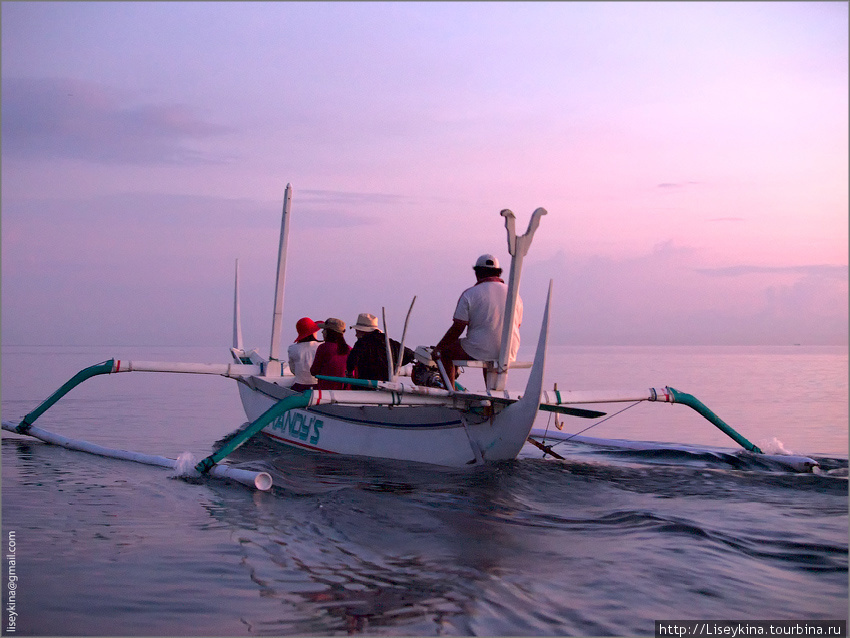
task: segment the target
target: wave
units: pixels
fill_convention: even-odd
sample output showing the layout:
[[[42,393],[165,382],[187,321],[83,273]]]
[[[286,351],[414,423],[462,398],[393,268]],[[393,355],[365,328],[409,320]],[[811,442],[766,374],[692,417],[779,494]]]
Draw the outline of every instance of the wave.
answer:
[[[584,457],[593,456],[633,462],[693,465],[706,467],[729,468],[752,471],[785,472],[812,472],[838,477],[847,477],[848,460],[843,458],[798,456],[786,453],[752,453],[745,450],[732,450],[705,446],[701,447],[681,444],[670,444],[589,437],[536,429],[531,434],[537,440],[559,455],[565,457],[569,456]],[[529,450],[531,456],[536,455]]]

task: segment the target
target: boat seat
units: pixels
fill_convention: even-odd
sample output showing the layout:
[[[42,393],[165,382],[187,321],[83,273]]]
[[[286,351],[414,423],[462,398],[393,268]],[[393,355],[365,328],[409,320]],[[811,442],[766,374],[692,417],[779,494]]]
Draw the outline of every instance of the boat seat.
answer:
[[[500,375],[498,373],[498,361],[494,360],[453,360],[452,362],[455,366],[463,368],[478,368],[483,370],[486,386],[488,390],[493,390],[498,387]],[[514,361],[508,364],[508,369],[527,368],[531,368],[533,363]],[[441,363],[439,365],[444,382],[445,383],[449,382]]]
[[[467,368],[482,368],[489,371],[496,370],[498,366],[498,361],[494,360],[487,360],[483,361],[477,360],[452,360],[455,366]],[[514,361],[509,363],[508,368],[513,369],[532,368],[532,362],[524,362]]]

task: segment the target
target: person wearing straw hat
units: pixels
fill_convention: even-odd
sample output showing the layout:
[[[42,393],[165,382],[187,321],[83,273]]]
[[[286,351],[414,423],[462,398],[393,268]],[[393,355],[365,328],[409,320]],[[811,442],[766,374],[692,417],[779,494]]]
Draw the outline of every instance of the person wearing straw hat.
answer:
[[[314,376],[322,375],[326,376],[341,377],[346,376],[346,362],[351,348],[345,341],[344,334],[346,327],[345,322],[337,318],[329,318],[325,321],[317,324],[322,330],[324,342],[318,347],[310,372]],[[316,387],[320,390],[342,390],[347,389],[347,384],[322,379],[318,379]]]
[[[389,381],[389,376],[385,335],[378,327],[378,320],[375,315],[368,313],[360,313],[357,322],[351,329],[355,330],[357,340],[348,356],[346,365],[348,376],[363,379],[383,381]],[[400,343],[390,338],[393,362],[397,361],[400,347]],[[402,362],[403,366],[413,361],[414,353],[409,348],[405,348]]]
[[[309,372],[320,344],[316,336],[320,329],[316,323],[308,317],[303,317],[296,322],[297,337],[294,343],[288,347],[289,368],[295,377],[295,382],[290,388],[298,393],[308,389],[316,387],[317,379]]]
[[[476,278],[476,284],[462,293],[458,301],[451,326],[432,351],[432,357],[435,362],[442,361],[450,381],[454,383],[458,372],[452,361],[459,360],[493,361],[499,358],[507,295],[507,286],[501,278],[502,270],[496,257],[489,254],[479,256],[473,268]],[[514,320],[512,346],[509,360],[515,360],[519,342],[519,329],[522,318],[523,302],[518,295]],[[460,338],[465,329],[466,337]]]

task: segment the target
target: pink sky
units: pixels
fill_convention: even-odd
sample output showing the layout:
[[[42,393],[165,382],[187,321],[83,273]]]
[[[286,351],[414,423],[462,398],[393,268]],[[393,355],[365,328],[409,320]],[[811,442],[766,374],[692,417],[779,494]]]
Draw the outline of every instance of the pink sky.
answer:
[[[2,16],[2,344],[229,344],[233,262],[241,259],[246,340],[267,354],[281,199],[287,181],[295,188],[284,335],[300,316],[337,316],[352,324],[359,312],[386,309],[399,329],[413,294],[417,301],[410,327],[411,343],[434,343],[448,326],[458,294],[473,282],[471,264],[484,251],[508,261],[501,208],[512,208],[522,232],[536,206],[548,208],[526,262],[522,291],[531,327],[537,328],[548,278],[555,279],[554,344],[846,344],[848,339],[848,4],[843,2],[673,3],[142,3],[5,2]]]

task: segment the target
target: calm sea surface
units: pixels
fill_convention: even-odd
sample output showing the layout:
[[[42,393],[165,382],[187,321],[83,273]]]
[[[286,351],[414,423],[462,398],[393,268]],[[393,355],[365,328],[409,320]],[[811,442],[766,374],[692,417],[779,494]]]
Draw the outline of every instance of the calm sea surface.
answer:
[[[553,460],[529,445],[517,461],[470,470],[291,453],[252,441],[234,454],[233,462],[273,473],[276,487],[267,494],[217,480],[178,479],[168,470],[83,454],[2,432],[2,556],[8,557],[10,533],[15,540],[16,635],[417,635],[654,635],[654,619],[848,619],[848,356],[847,347],[705,348],[553,348],[547,367],[547,387],[557,381],[559,389],[642,389],[667,385],[695,395],[764,451],[814,456],[822,465],[814,474],[794,474],[758,462],[684,405],[640,404],[584,432],[588,436],[690,444],[708,448],[705,454],[659,450],[614,451],[568,442],[554,447],[566,460]],[[95,377],[70,393],[36,422],[43,429],[107,446],[173,457],[190,451],[199,459],[245,420],[233,381],[215,377],[135,373]],[[175,361],[226,362],[226,348],[2,347],[2,419],[15,422],[83,367],[111,358]],[[9,599],[9,559],[3,558],[3,610]],[[565,431],[576,432],[596,422],[567,418]],[[477,375],[467,372],[460,380],[475,388]],[[546,414],[536,425],[555,427]],[[9,615],[4,611],[1,629],[9,630]],[[523,387],[518,374],[509,385]]]

